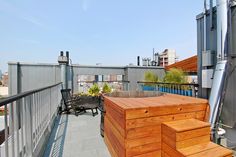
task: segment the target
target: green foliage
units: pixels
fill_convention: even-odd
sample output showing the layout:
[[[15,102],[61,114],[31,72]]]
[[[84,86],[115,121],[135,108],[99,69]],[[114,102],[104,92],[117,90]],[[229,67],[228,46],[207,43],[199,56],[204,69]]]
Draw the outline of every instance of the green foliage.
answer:
[[[96,84],[93,84],[93,86],[89,88],[88,93],[93,96],[98,96],[100,91],[98,84],[94,83]]]
[[[150,71],[146,71],[148,72],[145,72],[144,80],[147,82],[158,82],[158,76],[154,73]]]
[[[2,81],[0,81],[0,85],[2,85]]]
[[[167,72],[164,78],[164,82],[171,83],[187,83],[186,76],[186,75],[183,70],[174,68],[172,68],[168,71]]]
[[[111,91],[111,89],[107,83],[106,82],[103,86],[102,91],[104,93],[110,93]]]

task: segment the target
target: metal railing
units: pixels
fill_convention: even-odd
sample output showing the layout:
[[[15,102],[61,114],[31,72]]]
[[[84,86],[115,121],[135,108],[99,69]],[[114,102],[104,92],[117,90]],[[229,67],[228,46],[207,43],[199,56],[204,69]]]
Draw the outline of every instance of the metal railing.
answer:
[[[81,93],[87,93],[88,90],[93,84],[97,83],[100,88],[102,88],[105,83],[107,83],[109,87],[115,91],[129,91],[130,88],[129,85],[130,82],[128,81],[78,81],[78,89],[79,87],[78,92]]]
[[[4,115],[5,131],[4,140],[0,146],[0,157],[10,157],[39,156],[42,152],[46,141],[52,127],[53,121],[57,114],[57,109],[60,104],[61,98],[60,89],[61,91],[61,83],[59,83],[54,85],[34,90],[11,96],[0,101],[0,107],[4,106]]]
[[[198,95],[198,84],[194,84],[184,83],[180,84],[174,83],[154,82],[149,82],[139,81],[137,82],[138,86],[138,89],[141,91],[158,91],[168,93],[182,95],[186,96],[197,97]]]

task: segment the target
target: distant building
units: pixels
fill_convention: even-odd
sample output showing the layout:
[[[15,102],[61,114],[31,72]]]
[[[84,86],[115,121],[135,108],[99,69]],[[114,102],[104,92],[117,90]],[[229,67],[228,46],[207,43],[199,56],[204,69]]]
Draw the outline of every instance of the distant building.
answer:
[[[6,87],[8,86],[8,72],[5,72],[2,76],[2,85]]]
[[[161,53],[155,53],[155,51],[153,48],[153,55],[152,59],[149,57],[142,58],[142,66],[160,66],[164,67],[169,65],[175,63],[177,58],[176,55],[176,51],[173,49],[166,49]],[[139,57],[138,55],[137,64],[139,66],[140,66],[139,64],[140,60],[139,62]]]
[[[165,67],[166,66],[176,63],[176,59],[177,59],[176,55],[176,51],[173,49],[166,49],[160,54],[159,55],[159,66]]]

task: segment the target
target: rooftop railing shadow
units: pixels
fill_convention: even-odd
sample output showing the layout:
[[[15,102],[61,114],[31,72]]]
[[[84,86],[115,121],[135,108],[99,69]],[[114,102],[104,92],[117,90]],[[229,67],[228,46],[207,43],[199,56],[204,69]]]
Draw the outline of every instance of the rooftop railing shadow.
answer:
[[[46,147],[46,149],[43,156],[46,157],[62,157],[63,155],[64,146],[65,138],[67,130],[68,122],[68,116],[67,114],[63,116],[60,116],[60,115],[56,118],[55,123],[53,129],[49,138],[48,143]]]

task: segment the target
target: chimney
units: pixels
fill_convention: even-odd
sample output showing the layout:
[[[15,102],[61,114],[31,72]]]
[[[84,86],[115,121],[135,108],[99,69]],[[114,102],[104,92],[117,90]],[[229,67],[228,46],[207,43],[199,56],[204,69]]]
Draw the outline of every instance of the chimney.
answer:
[[[69,58],[69,51],[66,51],[66,57]]]
[[[64,55],[63,51],[60,51],[60,56],[63,56]]]
[[[68,60],[67,56],[70,54],[67,52],[66,51],[66,55],[65,57],[63,51],[60,51],[60,56],[58,58],[58,62],[60,65],[61,73],[61,77],[62,87],[63,89],[67,89],[68,87],[67,72]]]
[[[58,62],[59,64],[68,64],[69,63],[69,59],[68,58],[69,57],[69,52],[68,51],[66,52],[66,56],[64,56],[64,52],[63,51],[60,51],[60,56],[58,57]],[[68,56],[68,57],[67,57]]]
[[[66,51],[66,56],[69,64],[69,51]]]
[[[140,66],[140,56],[137,56],[137,66]]]

